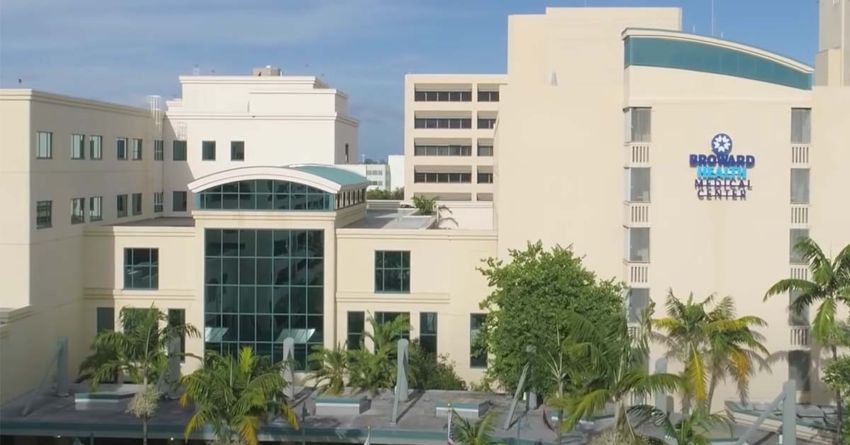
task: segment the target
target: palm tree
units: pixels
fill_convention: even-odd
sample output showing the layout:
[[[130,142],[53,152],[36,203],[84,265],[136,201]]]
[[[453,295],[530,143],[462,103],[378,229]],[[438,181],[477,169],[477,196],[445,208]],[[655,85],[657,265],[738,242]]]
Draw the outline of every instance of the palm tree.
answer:
[[[642,442],[635,430],[627,414],[626,405],[630,397],[641,398],[650,396],[658,392],[676,391],[680,386],[680,379],[677,375],[663,373],[649,374],[647,363],[649,348],[650,316],[653,309],[652,304],[645,311],[635,332],[631,336],[624,317],[606,324],[592,323],[578,316],[570,322],[573,328],[575,342],[571,347],[575,365],[570,372],[572,389],[563,397],[551,400],[549,404],[568,413],[560,426],[566,431],[572,430],[581,419],[588,418],[603,411],[608,405],[614,404],[615,423],[614,428],[618,444]]]
[[[766,360],[761,356],[769,353],[762,344],[763,338],[754,328],[766,326],[766,322],[759,317],[751,316],[736,317],[732,297],[724,297],[714,306],[715,295],[711,295],[701,301],[695,301],[692,293],[686,301],[679,300],[670,289],[666,303],[667,317],[652,321],[652,326],[664,333],[653,336],[668,347],[667,356],[683,363],[683,413],[688,414],[693,399],[705,410],[709,410],[717,384],[728,376],[736,382],[741,399],[746,399],[749,378],[754,372],[755,363],[767,366]]]
[[[369,351],[361,345],[359,350],[351,351],[349,357],[349,376],[351,385],[359,390],[368,392],[373,395],[384,389],[392,388],[395,383],[396,369],[394,362],[396,355],[397,341],[403,334],[409,330],[409,324],[406,316],[400,316],[389,322],[379,323],[371,314],[368,319],[372,331],[364,333],[365,337],[370,339],[373,344],[373,350]]]
[[[196,410],[185,427],[186,440],[192,432],[208,424],[212,428],[217,440],[222,443],[243,442],[249,445],[258,445],[257,433],[260,424],[273,414],[280,414],[293,427],[298,428],[298,421],[284,392],[286,383],[282,376],[282,364],[271,364],[266,357],[255,355],[250,347],[243,347],[238,357],[207,351],[203,367],[180,379],[186,390],[178,402],[184,407],[193,402]]]
[[[816,303],[820,303],[812,324],[813,337],[819,342],[830,349],[833,360],[837,359],[837,349],[840,344],[841,330],[835,316],[840,305],[850,306],[850,245],[845,246],[834,259],[830,260],[815,241],[809,238],[803,238],[794,247],[804,262],[808,264],[810,280],[790,278],[778,281],[768,289],[764,297],[765,301],[772,296],[789,292],[796,292],[800,295],[790,304],[789,309],[797,314]],[[838,429],[841,429],[843,405],[840,396],[837,396]]]
[[[710,413],[701,408],[696,409],[689,414],[685,415],[676,422],[671,421],[670,414],[650,406],[642,405],[629,410],[630,414],[639,419],[641,424],[647,421],[660,428],[665,437],[665,441],[652,440],[650,442],[665,443],[672,438],[678,445],[709,445],[713,442],[709,436],[713,428],[720,426],[724,426],[729,429],[730,439],[733,435],[733,422],[729,414],[724,412],[716,413]]]
[[[128,412],[141,419],[143,443],[147,444],[147,431],[149,421],[155,413],[160,395],[150,382],[155,381],[166,371],[168,360],[167,346],[175,340],[185,336],[198,336],[199,332],[193,325],[171,323],[165,313],[152,306],[148,309],[125,307],[119,313],[120,324],[123,329],[119,332],[104,331],[95,338],[93,354],[86,358],[81,365],[80,371],[89,378],[93,390],[102,382],[120,381],[125,375],[134,382],[142,384],[142,388],[135,394],[128,407]]]
[[[345,388],[345,378],[348,371],[348,364],[349,354],[339,343],[333,349],[329,349],[322,347],[316,347],[314,351],[308,357],[308,361],[320,364],[319,368],[311,373],[311,377],[313,378],[320,393],[326,393],[334,395],[338,395],[343,393]]]
[[[493,431],[493,412],[487,414],[479,420],[473,423],[453,413],[452,418],[452,435],[454,440],[461,445],[493,445],[497,443],[490,438]]]

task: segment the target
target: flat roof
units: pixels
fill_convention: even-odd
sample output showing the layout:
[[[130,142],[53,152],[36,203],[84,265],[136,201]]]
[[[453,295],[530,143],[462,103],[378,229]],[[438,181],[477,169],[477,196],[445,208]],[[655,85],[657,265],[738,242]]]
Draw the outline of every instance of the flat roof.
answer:
[[[154,227],[192,227],[195,225],[194,218],[190,217],[157,217],[155,218],[151,218],[139,220],[123,222],[112,224],[112,226]]]
[[[426,229],[432,226],[436,219],[436,215],[416,215],[416,209],[401,208],[395,209],[367,209],[365,217],[350,224],[343,228],[360,229]]]
[[[385,391],[373,397],[369,409],[359,415],[316,415],[316,393],[310,388],[296,387],[293,409],[299,419],[301,429],[295,430],[278,418],[261,426],[259,440],[264,441],[363,443],[371,430],[371,444],[445,444],[447,437],[447,419],[445,414],[436,412],[436,407],[450,403],[459,409],[484,404],[488,412],[493,413],[493,440],[511,445],[554,444],[557,436],[551,428],[554,412],[543,407],[527,411],[523,402],[519,403],[509,428],[503,429],[511,401],[511,394],[435,390],[411,391],[408,402],[399,402],[397,422],[392,419],[394,401],[392,392]],[[8,436],[58,436],[89,438],[137,438],[141,436],[140,420],[125,412],[127,399],[113,404],[93,405],[78,410],[73,396],[64,397],[42,394],[32,398],[27,416],[22,414],[29,400],[23,396],[0,407],[0,430]],[[149,423],[149,438],[182,439],[186,423],[193,413],[193,408],[181,408],[175,400],[166,398],[160,402],[157,412]],[[585,444],[588,437],[610,427],[614,421],[612,415],[602,415],[589,422],[584,422],[574,431],[563,435],[563,444]],[[779,443],[775,433],[761,430],[756,432],[749,442],[770,445]],[[211,430],[204,429],[192,435],[192,439],[211,439]],[[73,384],[71,393],[90,391],[87,384]],[[747,429],[737,424],[732,435],[737,436]],[[101,385],[102,390],[123,390],[112,385]],[[729,437],[728,429],[722,436]],[[800,440],[801,445],[811,442]],[[126,388],[138,385],[122,385]]]

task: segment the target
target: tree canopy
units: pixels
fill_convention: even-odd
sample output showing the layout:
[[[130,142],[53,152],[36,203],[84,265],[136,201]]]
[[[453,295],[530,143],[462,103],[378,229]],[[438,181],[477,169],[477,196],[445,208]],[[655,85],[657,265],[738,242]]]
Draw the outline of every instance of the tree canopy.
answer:
[[[598,280],[595,274],[584,267],[581,260],[570,247],[556,246],[547,251],[540,241],[528,244],[526,250],[509,250],[510,262],[491,258],[485,260],[486,266],[480,269],[494,290],[481,304],[481,308],[489,311],[480,341],[486,344],[490,357],[488,373],[506,388],[512,389],[516,387],[524,366],[530,359],[531,363],[527,387],[543,394],[550,394],[555,383],[547,376],[549,352],[560,348],[556,332],[569,332],[568,320],[575,319],[576,315],[592,322],[606,325],[624,323],[625,312],[621,286],[614,280]]]

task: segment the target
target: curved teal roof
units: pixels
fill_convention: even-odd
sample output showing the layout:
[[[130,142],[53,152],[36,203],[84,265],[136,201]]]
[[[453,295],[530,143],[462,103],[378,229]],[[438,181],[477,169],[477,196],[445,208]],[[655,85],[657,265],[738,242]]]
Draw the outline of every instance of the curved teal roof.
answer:
[[[357,185],[368,185],[368,181],[365,177],[350,171],[326,165],[292,165],[286,167],[295,170],[315,175],[336,183],[343,187]]]
[[[806,70],[787,62],[782,57],[772,55],[764,51],[714,39],[680,33],[674,33],[678,35],[626,35],[625,40],[625,67],[640,66],[670,68],[724,75],[771,83],[804,90],[810,90],[812,86],[812,70]]]

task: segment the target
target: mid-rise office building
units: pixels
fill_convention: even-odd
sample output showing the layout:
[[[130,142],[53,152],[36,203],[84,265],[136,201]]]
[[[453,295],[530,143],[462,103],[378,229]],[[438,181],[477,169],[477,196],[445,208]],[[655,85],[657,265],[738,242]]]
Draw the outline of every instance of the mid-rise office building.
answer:
[[[453,361],[464,380],[476,381],[483,375],[487,357],[471,347],[484,316],[478,305],[490,291],[478,268],[485,257],[500,257],[539,238],[547,245],[570,245],[600,277],[621,279],[627,288],[624,309],[631,321],[651,300],[661,304],[668,293],[733,296],[739,313],[757,315],[768,321],[766,346],[783,359],[751,380],[750,399],[772,401],[785,379],[797,379],[800,401],[828,402],[830,393],[815,376],[824,363],[809,335],[809,317],[786,312],[793,295],[762,301],[766,289],[780,278],[807,276],[806,268],[791,246],[806,235],[834,254],[850,242],[850,216],[842,168],[850,163],[850,43],[847,39],[848,0],[820,2],[820,48],[815,69],[785,57],[743,44],[682,32],[679,8],[548,8],[545,13],[509,17],[507,74],[490,76],[407,76],[405,80],[405,195],[437,196],[449,210],[437,216],[419,216],[408,210],[372,212],[365,208],[366,177],[332,166],[356,158],[356,122],[346,114],[344,95],[307,76],[183,77],[183,100],[170,102],[163,121],[152,118],[149,111],[23,90],[4,90],[0,96],[0,123],[11,162],[0,165],[0,183],[12,192],[12,211],[3,214],[3,322],[0,326],[0,397],[5,401],[36,388],[41,374],[7,372],[10,366],[40,371],[48,367],[56,340],[66,336],[70,369],[79,365],[98,329],[113,329],[120,308],[156,306],[203,329],[204,337],[185,339],[185,351],[200,355],[207,349],[229,352],[245,344],[278,359],[283,337],[295,338],[299,367],[311,346],[358,345],[370,314],[382,322],[406,314],[411,321],[410,337]],[[737,397],[732,383],[718,388],[717,403]],[[233,141],[244,141],[244,161],[234,160]],[[180,211],[166,200],[182,190]],[[293,131],[272,132],[280,117]],[[472,181],[489,170],[493,183]],[[184,372],[198,365],[187,360]]]
[[[425,75],[411,74],[405,76],[404,152],[405,156],[405,198],[409,200],[419,195],[444,201],[493,201],[494,183],[494,134],[499,113],[500,87],[504,82],[504,75]]]

